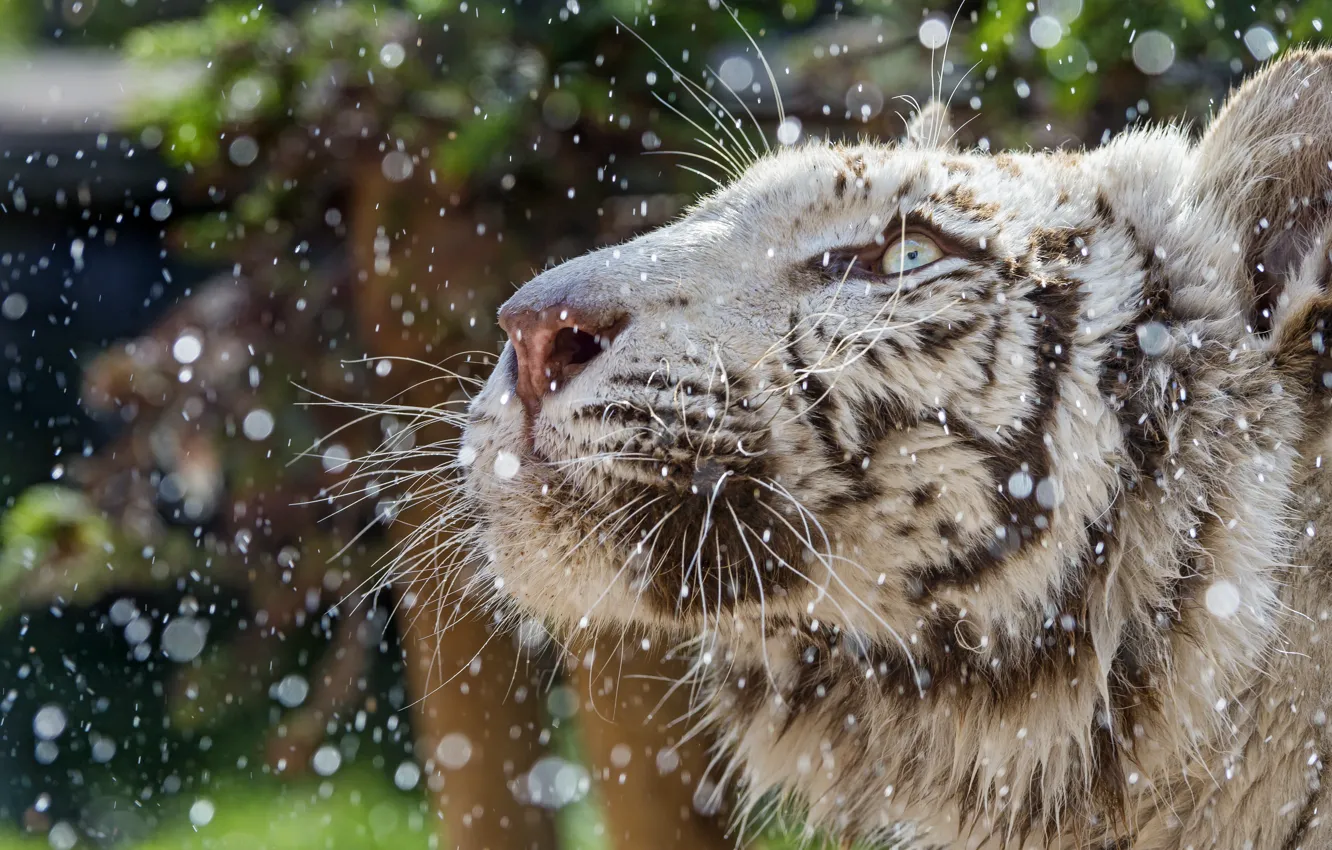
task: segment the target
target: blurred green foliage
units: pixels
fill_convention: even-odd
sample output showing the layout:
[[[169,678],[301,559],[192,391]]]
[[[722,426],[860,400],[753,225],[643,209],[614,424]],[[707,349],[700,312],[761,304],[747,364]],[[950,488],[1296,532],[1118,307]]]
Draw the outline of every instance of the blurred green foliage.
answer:
[[[26,606],[53,604],[80,606],[95,604],[108,590],[165,585],[194,565],[198,559],[195,547],[181,537],[166,538],[167,550],[145,558],[144,542],[109,522],[89,496],[69,486],[39,485],[27,489],[0,518],[0,608],[0,623],[20,613]]]
[[[1274,48],[1320,36],[1331,0],[1253,4],[1243,0],[1038,0],[963,0],[955,5],[906,0],[750,2],[614,0],[498,2],[407,0],[396,5],[357,0],[303,3],[282,14],[263,4],[217,0],[196,17],[136,29],[124,41],[129,56],[162,67],[190,60],[207,66],[188,96],[145,106],[143,117],[172,161],[227,174],[242,187],[189,243],[239,249],[255,231],[299,218],[287,195],[300,192],[354,140],[405,153],[411,164],[386,163],[385,170],[429,169],[432,181],[530,208],[576,188],[592,207],[613,187],[587,185],[615,153],[622,189],[694,193],[708,185],[681,171],[663,177],[657,159],[631,156],[647,148],[747,159],[746,146],[776,135],[775,99],[750,37],[764,47],[790,111],[803,121],[804,137],[895,134],[895,95],[940,96],[952,101],[969,139],[1004,145],[1091,143],[1150,112],[1151,116],[1206,117],[1230,83]],[[715,73],[721,61],[736,54],[750,63],[738,98]],[[663,58],[730,110],[725,118],[713,102],[701,103],[663,67]],[[318,142],[299,150],[279,139],[294,126]],[[870,111],[856,112],[853,90],[870,84]],[[1166,55],[1137,57],[1139,33]],[[289,158],[298,155],[315,159],[298,177]],[[946,49],[926,51],[938,31],[950,35]]]
[[[309,780],[292,783],[270,778],[257,780],[221,773],[196,795],[184,795],[177,803],[178,809],[164,827],[149,839],[133,844],[142,850],[281,850],[424,850],[432,844],[433,822],[417,795],[400,793],[381,775],[362,769],[341,772],[336,783]],[[57,846],[61,839],[0,832],[0,850],[27,850]],[[117,846],[114,836],[108,836],[110,845]]]
[[[1202,120],[1217,104],[1227,85],[1270,54],[1268,50],[1322,38],[1324,25],[1332,26],[1332,3],[1325,1],[1251,3],[1247,0],[1168,0],[1164,2],[1097,2],[1093,0],[988,0],[967,37],[966,56],[977,65],[977,74],[1000,83],[985,96],[984,112],[993,115],[1015,114],[1029,120],[1033,110],[1019,106],[1021,90],[1045,89],[1049,112],[1065,120],[1086,125],[1098,117],[1113,129],[1111,105],[1130,122],[1139,110],[1126,115],[1126,108],[1147,97],[1153,116]],[[1157,74],[1150,57],[1134,53],[1139,33],[1162,33],[1165,71]],[[1037,46],[1037,19],[1042,17],[1059,23],[1057,43]],[[1009,137],[1022,136],[1021,129],[1009,126]],[[1096,136],[1083,140],[1095,144]]]

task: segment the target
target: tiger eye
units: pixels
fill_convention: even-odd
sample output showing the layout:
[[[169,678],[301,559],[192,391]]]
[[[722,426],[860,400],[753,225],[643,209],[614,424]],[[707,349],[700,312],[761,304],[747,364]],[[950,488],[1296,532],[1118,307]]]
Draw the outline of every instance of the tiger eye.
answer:
[[[901,274],[922,268],[942,258],[944,253],[940,246],[927,236],[919,235],[910,235],[897,241],[885,251],[881,264],[880,271],[885,274]]]

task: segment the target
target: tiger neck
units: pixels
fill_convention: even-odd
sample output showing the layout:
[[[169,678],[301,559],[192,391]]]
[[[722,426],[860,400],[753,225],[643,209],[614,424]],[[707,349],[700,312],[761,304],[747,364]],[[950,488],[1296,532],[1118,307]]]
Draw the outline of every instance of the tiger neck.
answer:
[[[1175,782],[1181,774],[1206,775],[1207,761],[1232,747],[1245,723],[1242,704],[1280,627],[1279,594],[1292,536],[1286,524],[1299,431],[1295,416],[1272,391],[1270,374],[1239,388],[1199,369],[1216,387],[1206,406],[1173,423],[1154,453],[1111,466],[1118,478],[1113,500],[1089,523],[1064,522],[1048,546],[1033,546],[979,581],[934,588],[905,611],[899,598],[885,593],[879,614],[839,620],[867,588],[832,589],[800,615],[770,620],[765,633],[732,634],[724,674],[718,676],[714,712],[752,775],[792,787],[832,819],[918,816],[917,808],[946,798],[954,825],[985,819],[1033,824],[1054,822],[1051,812],[1090,818],[1113,834],[1131,829],[1135,811],[1151,803],[1154,785]],[[851,816],[844,807],[868,782],[881,786],[894,802]]]

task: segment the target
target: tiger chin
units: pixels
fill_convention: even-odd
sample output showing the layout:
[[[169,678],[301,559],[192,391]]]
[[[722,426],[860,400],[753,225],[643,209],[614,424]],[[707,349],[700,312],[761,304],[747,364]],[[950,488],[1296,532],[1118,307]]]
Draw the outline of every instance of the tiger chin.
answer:
[[[1244,83],[1198,139],[1175,127],[1130,130],[1096,150],[992,154],[954,149],[944,109],[926,106],[899,143],[850,146],[813,144],[767,154],[671,225],[554,267],[523,286],[499,312],[510,341],[470,408],[457,467],[478,568],[470,581],[495,603],[543,620],[557,634],[630,632],[692,646],[700,713],[725,754],[723,775],[749,804],[780,796],[842,841],[920,848],[1312,849],[1332,847],[1326,764],[1331,706],[1332,477],[1325,473],[1331,386],[1332,50],[1293,51]]]

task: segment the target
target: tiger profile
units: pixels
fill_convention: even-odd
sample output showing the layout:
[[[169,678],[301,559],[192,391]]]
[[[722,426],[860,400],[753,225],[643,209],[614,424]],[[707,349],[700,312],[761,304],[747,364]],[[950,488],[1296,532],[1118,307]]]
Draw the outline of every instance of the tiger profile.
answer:
[[[766,155],[670,225],[550,268],[517,291],[499,313],[510,341],[468,411],[456,462],[460,503],[448,516],[477,556],[467,586],[500,610],[541,619],[556,635],[623,634],[690,647],[699,726],[718,738],[719,776],[750,807],[778,796],[798,806],[812,829],[892,848],[1332,849],[1324,766],[1331,743],[1332,477],[1324,473],[1332,382],[1332,50],[1289,51],[1241,86],[1198,139],[1179,127],[1132,128],[1095,150],[992,154],[955,148],[944,107],[926,105],[896,144],[806,144]]]

